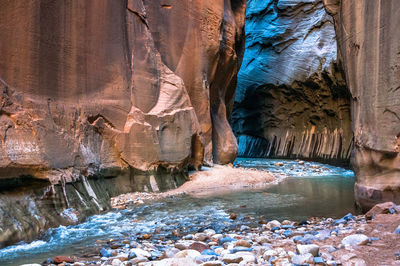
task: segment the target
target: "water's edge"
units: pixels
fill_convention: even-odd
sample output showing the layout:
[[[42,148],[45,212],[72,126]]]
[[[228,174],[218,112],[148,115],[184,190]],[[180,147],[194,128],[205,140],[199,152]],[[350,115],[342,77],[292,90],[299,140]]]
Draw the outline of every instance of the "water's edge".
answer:
[[[154,171],[144,172],[132,168],[119,171],[117,175],[106,176],[102,175],[87,177],[82,176],[72,183],[62,183],[53,185],[46,181],[29,178],[15,180],[2,181],[0,189],[0,248],[22,241],[31,241],[36,238],[47,229],[61,225],[69,225],[83,222],[88,217],[110,210],[110,198],[125,193],[139,191],[163,191],[175,188],[184,183],[188,178],[187,172],[171,172],[161,168]],[[23,184],[15,187],[15,182]]]

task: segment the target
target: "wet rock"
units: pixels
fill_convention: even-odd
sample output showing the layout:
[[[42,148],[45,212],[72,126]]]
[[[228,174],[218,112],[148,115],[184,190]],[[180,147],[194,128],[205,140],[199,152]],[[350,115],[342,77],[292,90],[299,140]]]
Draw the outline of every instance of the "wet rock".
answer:
[[[308,253],[312,254],[315,257],[317,257],[319,252],[319,246],[314,244],[303,245],[299,244],[296,246],[296,250],[300,255]]]
[[[237,214],[233,213],[230,214],[230,219],[234,220],[237,219]]]
[[[228,264],[233,263],[238,263],[242,261],[243,259],[241,255],[235,254],[227,254],[222,257],[222,261]]]
[[[146,239],[144,240],[149,239],[150,239],[151,236],[148,234],[144,234],[143,236],[142,234],[142,239]]]
[[[282,226],[281,225],[281,223],[280,222],[276,220],[271,220],[273,221],[268,222],[265,227],[266,229],[270,230],[274,228]]]
[[[76,261],[72,258],[67,256],[57,256],[51,260],[56,264],[60,264],[64,262],[67,263],[73,263]]]
[[[350,213],[346,215],[340,219],[336,220],[335,223],[336,225],[343,224],[344,224],[351,220],[354,220],[354,216]]]
[[[291,262],[294,264],[299,265],[310,264],[314,263],[314,259],[313,255],[309,253],[304,253],[306,254],[296,255],[291,258]]]
[[[100,251],[101,256],[104,257],[112,257],[112,251],[104,248],[103,247]]]
[[[369,243],[369,239],[366,235],[360,234],[352,234],[354,235],[350,235],[342,239],[341,243],[346,246],[347,245],[353,246],[354,245],[364,245],[368,243]]]
[[[189,249],[195,250],[201,253],[205,250],[209,249],[209,246],[203,243],[197,242],[190,244],[188,248]]]
[[[180,251],[176,254],[175,254],[174,258],[193,258],[193,259],[197,257],[197,256],[201,256],[201,253],[195,250],[188,249]]]

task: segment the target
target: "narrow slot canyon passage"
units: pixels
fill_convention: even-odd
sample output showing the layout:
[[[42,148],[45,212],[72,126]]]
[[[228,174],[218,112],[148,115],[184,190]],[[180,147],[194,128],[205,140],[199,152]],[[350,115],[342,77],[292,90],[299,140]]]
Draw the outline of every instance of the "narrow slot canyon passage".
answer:
[[[239,73],[231,124],[238,141],[238,157],[293,158],[320,161],[349,167],[353,140],[351,121],[350,102],[351,96],[345,80],[343,70],[338,58],[337,44],[333,18],[326,12],[323,1],[305,2],[295,4],[289,1],[259,1],[253,0],[247,2],[246,25],[246,48],[242,65]]]
[[[400,0],[95,0],[63,1],[33,0],[0,0],[0,266],[134,266],[247,266],[251,265],[290,266],[306,265],[351,266],[399,265],[400,259],[400,97]]]

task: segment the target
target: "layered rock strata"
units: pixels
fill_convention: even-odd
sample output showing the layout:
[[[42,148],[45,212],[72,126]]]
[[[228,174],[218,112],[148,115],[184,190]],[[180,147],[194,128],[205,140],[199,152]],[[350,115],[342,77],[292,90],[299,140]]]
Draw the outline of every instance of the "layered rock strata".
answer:
[[[135,183],[137,171],[152,173],[168,173],[172,176],[190,167],[198,168],[203,164],[232,162],[237,152],[237,144],[227,120],[233,101],[233,95],[242,52],[245,0],[193,1],[102,0],[96,1],[46,1],[0,0],[0,83],[1,95],[0,118],[0,180],[4,180],[2,190],[7,191],[9,184],[25,176],[46,181],[50,185],[80,182],[95,176],[103,178],[116,177],[122,173]],[[5,233],[7,221],[1,220],[0,240],[4,243],[21,239],[21,216],[10,214],[17,225]],[[36,232],[55,223],[39,223],[31,232]],[[93,191],[99,199],[106,190],[98,189]],[[0,207],[4,212],[9,206],[4,200]]]
[[[374,1],[362,0],[358,1],[342,0],[325,0],[326,9],[335,17],[337,38],[348,85],[351,92],[352,116],[354,135],[354,156],[352,162],[356,175],[355,193],[358,204],[365,209],[371,208],[375,203],[389,201],[400,203],[400,158],[399,154],[400,120],[400,22],[399,18],[400,10],[400,2],[395,0],[381,1]]]
[[[243,63],[239,73],[234,112],[232,116],[233,129],[238,138],[239,146],[239,156],[252,157],[278,157],[301,158],[348,164],[352,147],[352,133],[350,115],[350,96],[338,61],[335,31],[332,17],[326,12],[322,1],[306,1],[302,0],[284,1],[271,1],[249,0],[246,14],[246,49]]]

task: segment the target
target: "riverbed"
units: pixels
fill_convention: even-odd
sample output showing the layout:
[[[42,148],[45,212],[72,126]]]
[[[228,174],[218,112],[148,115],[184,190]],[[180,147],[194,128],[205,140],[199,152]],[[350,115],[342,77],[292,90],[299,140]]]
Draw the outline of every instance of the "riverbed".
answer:
[[[98,255],[98,250],[104,242],[110,239],[125,239],[129,241],[134,241],[144,234],[151,234],[154,241],[177,238],[171,233],[178,230],[181,235],[200,231],[209,228],[221,233],[243,225],[252,225],[275,219],[282,220],[302,221],[313,217],[327,217],[338,218],[350,212],[355,213],[353,188],[354,184],[354,175],[352,171],[342,168],[318,163],[289,160],[251,159],[238,158],[233,164],[237,167],[251,168],[266,171],[287,177],[276,185],[264,189],[235,191],[231,193],[217,193],[201,197],[195,197],[188,195],[168,197],[158,201],[151,202],[122,210],[116,210],[89,218],[82,224],[66,227],[62,226],[49,230],[39,239],[30,243],[22,243],[0,250],[0,265],[17,265],[25,263],[40,263],[57,255],[72,255],[80,257],[94,257]],[[237,219],[229,219],[232,213],[237,214]]]

